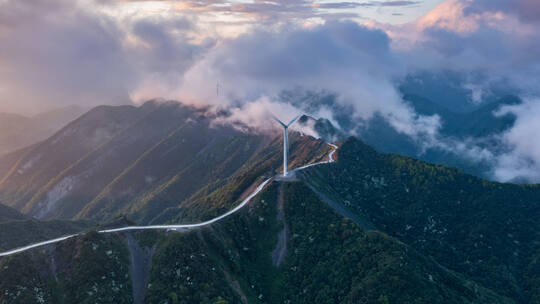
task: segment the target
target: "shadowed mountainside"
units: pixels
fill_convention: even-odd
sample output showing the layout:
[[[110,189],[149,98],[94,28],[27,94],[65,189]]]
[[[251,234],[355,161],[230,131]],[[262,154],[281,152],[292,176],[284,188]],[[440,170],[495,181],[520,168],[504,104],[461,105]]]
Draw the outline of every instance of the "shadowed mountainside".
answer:
[[[540,185],[518,185],[490,182],[463,173],[455,169],[430,164],[407,157],[391,154],[381,154],[354,138],[349,138],[339,150],[339,162],[328,166],[311,168],[303,172],[306,181],[311,185],[358,216],[374,224],[376,230],[382,231],[413,247],[423,254],[432,258],[449,269],[463,274],[479,283],[521,303],[538,303],[540,294],[540,270],[538,260],[540,256]]]
[[[188,107],[176,102],[148,102],[139,107],[127,106],[103,106],[95,108],[41,143],[0,158],[0,197],[4,203],[38,219],[89,219],[104,222],[124,213],[141,224],[155,222],[155,218],[170,220],[196,220],[209,217],[230,207],[260,174],[273,174],[280,164],[281,146],[280,133],[265,135],[241,132],[230,125],[214,125],[212,115],[205,110]],[[291,167],[301,165],[320,160],[330,148],[322,141],[297,134],[291,134]],[[228,197],[224,199],[219,192],[224,187]],[[184,215],[171,214],[171,210]],[[166,216],[160,215],[168,209]]]
[[[0,259],[0,300],[16,303],[60,302],[132,303],[135,295],[138,303],[261,303],[540,303],[540,229],[539,186],[492,183],[452,169],[393,154],[382,154],[355,138],[349,138],[339,147],[337,162],[309,168],[299,173],[299,182],[274,182],[238,213],[204,228],[180,231],[148,231],[106,234],[88,232],[69,240]],[[123,128],[95,144],[95,153],[72,148],[68,151],[81,157],[41,186],[23,206],[39,206],[40,196],[49,199],[61,180],[79,174],[95,186],[68,187],[65,196],[56,202],[54,216],[99,219],[126,213],[141,223],[171,223],[200,221],[223,213],[249,192],[258,179],[276,174],[281,163],[281,138],[257,136],[240,132],[231,127],[209,127],[207,116],[195,109],[170,103],[148,103],[139,108],[129,107],[112,115]],[[294,132],[291,136],[291,168],[326,159],[329,147],[323,142]],[[46,172],[23,164],[48,146],[31,147],[3,179],[0,189],[23,179],[17,176],[32,172],[27,178],[29,185],[35,185]],[[95,133],[78,125],[77,121],[64,132],[81,132],[92,139]],[[2,192],[15,199],[25,195],[24,185],[15,191]],[[140,116],[134,124],[118,113]],[[144,292],[133,292],[133,284],[146,287]],[[6,208],[6,218],[21,216]],[[64,213],[74,206],[78,206],[78,212]],[[114,153],[126,153],[126,159],[120,159]],[[114,131],[110,124],[95,123]],[[104,163],[96,167],[96,158]],[[225,141],[211,135],[225,136]],[[157,137],[151,142],[148,133]]]
[[[135,233],[131,242],[153,251],[150,271],[142,279],[147,280],[144,303],[317,303],[514,303],[509,300],[441,266],[431,259],[423,256],[414,249],[380,232],[364,232],[358,225],[336,214],[302,183],[296,182],[283,184],[275,182],[239,213],[209,227],[181,232],[163,232],[147,231]],[[12,303],[35,303],[37,298],[56,303],[86,303],[91,299],[92,303],[133,303],[131,267],[137,267],[130,263],[130,235],[89,233],[62,243],[14,256],[0,259],[0,277],[9,279],[0,281],[0,299]],[[283,219],[290,229],[289,250],[281,266],[277,267],[272,263],[272,255],[283,223],[276,217],[279,187],[283,187]]]

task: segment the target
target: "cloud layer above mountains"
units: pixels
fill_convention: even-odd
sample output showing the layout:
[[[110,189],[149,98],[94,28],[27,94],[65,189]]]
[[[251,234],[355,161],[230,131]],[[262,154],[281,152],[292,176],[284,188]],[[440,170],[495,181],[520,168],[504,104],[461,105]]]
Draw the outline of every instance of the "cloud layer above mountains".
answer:
[[[183,74],[196,58],[201,55],[204,49],[212,45],[212,41],[193,41],[188,35],[195,25],[185,17],[178,16],[165,19],[149,18],[113,17],[79,1],[60,0],[56,1],[10,1],[0,1],[0,111],[8,110],[32,112],[41,111],[50,107],[77,103],[87,105],[110,104],[125,104],[131,102],[131,94],[147,83],[164,83],[171,86],[177,85]]]
[[[517,116],[514,128],[495,138],[504,148],[505,154],[484,153],[493,165],[493,176],[501,181],[524,177],[530,181],[540,181],[540,149],[531,144],[530,136],[534,136],[539,99],[540,51],[540,3],[534,0],[447,0],[418,20],[400,25],[391,25],[358,19],[357,10],[348,13],[347,9],[371,6],[388,7],[417,5],[417,1],[314,2],[305,0],[264,2],[204,1],[180,1],[165,11],[155,14],[145,1],[80,0],[36,1],[2,0],[0,4],[0,111],[40,111],[51,107],[78,103],[86,105],[131,103],[157,97],[179,100],[193,104],[229,108],[234,120],[261,129],[269,127],[261,123],[264,113],[271,111],[288,119],[304,110],[296,106],[279,104],[279,94],[284,90],[326,91],[335,93],[340,107],[350,109],[351,114],[363,123],[376,115],[383,117],[400,133],[424,145],[452,150],[459,146],[461,155],[480,150],[472,141],[451,144],[438,133],[444,122],[437,116],[420,116],[403,100],[398,88],[400,81],[410,73],[453,71],[463,76],[463,85],[471,90],[475,102],[480,102],[494,84],[504,84],[526,100],[525,104],[503,109]],[[311,114],[327,118],[339,124],[330,108],[322,108]],[[129,4],[138,8],[119,15],[118,9]]]

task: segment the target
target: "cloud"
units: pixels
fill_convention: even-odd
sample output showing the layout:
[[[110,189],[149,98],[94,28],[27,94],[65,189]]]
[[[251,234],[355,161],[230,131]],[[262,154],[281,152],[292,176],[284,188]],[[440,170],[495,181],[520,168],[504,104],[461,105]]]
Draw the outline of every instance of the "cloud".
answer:
[[[378,24],[371,21],[363,25],[342,19],[358,19],[359,8],[403,7],[419,5],[420,1],[332,1],[318,2],[302,0],[248,1],[213,0],[164,2],[171,5],[166,13],[117,13],[124,5],[145,6],[147,2],[99,0],[73,1],[26,1],[0,0],[0,105],[5,109],[38,110],[60,105],[75,104],[93,105],[126,103],[160,97],[227,110],[228,116],[215,123],[232,123],[239,127],[264,132],[275,127],[264,117],[271,112],[285,119],[304,112],[331,120],[336,124],[344,123],[336,118],[336,108],[345,109],[360,127],[374,117],[382,117],[396,130],[416,143],[425,150],[440,149],[475,160],[493,163],[493,176],[500,180],[523,179],[539,181],[540,148],[528,141],[537,127],[534,118],[540,105],[540,34],[539,28],[540,5],[534,0],[447,0],[416,21],[401,25]],[[489,138],[446,139],[438,132],[445,123],[439,116],[420,115],[402,99],[397,86],[407,75],[425,72],[436,74],[448,71],[460,76],[459,86],[471,91],[471,100],[479,104],[501,84],[528,99],[526,103],[504,109],[516,115],[516,123],[509,131]],[[286,91],[325,92],[336,95],[336,103],[331,105],[285,102],[280,94]],[[224,24],[242,27],[233,35],[221,35],[220,29]],[[483,141],[497,142],[498,147],[486,146]],[[219,96],[215,90],[219,82]]]
[[[494,175],[498,180],[509,181],[515,180],[522,181],[540,181],[540,142],[535,139],[540,128],[540,99],[528,99],[522,105],[506,106],[496,113],[496,115],[505,115],[509,113],[514,114],[517,118],[513,127],[501,135],[501,141],[508,148],[506,152],[497,157],[497,162],[494,168]]]
[[[229,115],[225,116],[218,116],[213,123],[218,125],[223,124],[232,124],[242,131],[247,131],[259,133],[265,133],[273,131],[280,128],[277,122],[274,121],[273,116],[274,116],[283,121],[289,121],[295,117],[302,114],[302,111],[289,103],[277,102],[265,96],[263,96],[255,100],[233,107],[229,108]]]
[[[204,49],[211,46],[207,41],[194,41],[189,36],[189,31],[194,30],[191,21],[186,18],[175,18],[164,20],[153,18],[128,18],[121,20],[111,17],[77,1],[0,1],[0,90],[1,110],[26,111],[40,111],[55,106],[74,104],[94,105],[103,104],[125,104],[131,102],[131,94],[143,90],[145,84],[158,83],[168,86],[177,86],[183,73]]]
[[[540,113],[540,90],[537,84],[540,82],[540,33],[537,21],[540,4],[536,1],[463,1],[451,0],[445,2],[439,7],[414,24],[419,32],[413,43],[402,54],[410,64],[410,69],[428,70],[432,72],[450,70],[460,73],[464,79],[473,80],[465,85],[472,90],[476,103],[481,99],[482,93],[501,83],[514,90],[527,101],[520,105],[508,106],[496,114],[501,115],[510,113],[515,115],[516,121],[512,127],[502,134],[498,134],[489,139],[498,144],[484,153],[492,164],[493,178],[502,181],[521,181],[536,182],[540,180],[540,147],[531,140],[539,127],[538,120]],[[476,145],[466,145],[474,150]]]
[[[540,33],[537,27],[523,23],[513,15],[496,10],[479,10],[483,1],[449,0],[444,2],[413,24],[400,27],[388,28],[389,35],[393,37],[397,49],[402,55],[404,61],[408,62],[408,69],[427,70],[440,70],[445,69],[468,73],[482,74],[496,81],[504,79],[510,82],[513,86],[529,90],[534,89],[540,60]],[[527,81],[532,77],[533,81]]]
[[[466,13],[471,14],[476,14],[488,11],[508,14],[509,13],[518,16],[521,21],[526,22],[536,22],[540,21],[540,3],[535,0],[477,0],[470,3],[469,7],[466,9]]]
[[[539,24],[524,22],[514,10],[501,10],[511,1],[489,1],[490,6],[484,0],[447,0],[413,23],[395,26],[370,23],[371,27],[382,29],[391,37],[393,51],[400,57],[401,62],[405,62],[408,72],[425,71],[436,73],[451,71],[462,74],[468,87],[475,88],[475,92],[488,91],[490,86],[495,83],[505,83],[508,87],[512,87],[523,94],[540,94],[540,88],[537,84],[540,79],[540,37]],[[523,5],[540,6],[531,2],[523,1]],[[521,0],[515,5],[520,6]]]
[[[214,46],[216,42],[214,39],[206,39],[200,42],[195,41],[189,36],[192,32],[197,30],[192,22],[184,17],[164,19],[139,19],[133,21],[129,32],[130,42],[125,49],[125,56],[129,58],[131,64],[139,72],[139,80],[136,86],[130,90],[130,96],[135,102],[140,102],[157,97],[165,97],[182,83],[184,74],[206,51]]]
[[[539,170],[540,166],[540,147],[530,140],[538,127],[535,119],[540,113],[540,86],[540,42],[539,19],[540,5],[539,1],[517,0],[447,0],[414,22],[402,25],[379,24],[375,22],[367,22],[368,27],[382,29],[391,39],[391,50],[405,66],[407,74],[428,73],[436,75],[451,72],[459,77],[458,85],[471,91],[471,101],[480,104],[486,97],[494,94],[507,93],[517,94],[528,101],[523,104],[505,108],[507,112],[516,115],[516,123],[503,134],[497,134],[482,138],[470,138],[464,139],[446,138],[438,134],[422,137],[420,144],[426,149],[440,149],[476,162],[484,162],[491,165],[491,177],[501,181],[514,180],[536,182],[540,180]],[[451,108],[452,104],[446,106]]]
[[[388,47],[389,42],[387,37],[383,32],[366,29],[352,22],[330,22],[326,24],[307,29],[288,24],[276,31],[270,31],[259,29],[235,39],[226,41],[207,55],[185,74],[187,80],[183,89],[187,96],[192,95],[198,98],[203,95],[208,100],[216,99],[213,88],[218,80],[222,84],[224,100],[219,100],[215,102],[230,102],[236,100],[254,99],[262,95],[272,96],[291,86],[302,86],[306,89],[320,89],[326,85],[329,89],[337,89],[341,86],[356,88],[357,93],[371,99],[385,99],[378,95],[392,95],[395,91],[389,82],[392,75],[399,73],[399,63],[393,59]],[[390,92],[383,92],[376,90],[365,89],[367,81],[387,87]],[[346,82],[341,81],[345,77],[352,77]],[[358,95],[354,94],[351,98],[357,99]]]
[[[0,77],[2,85],[0,96],[3,106],[13,106],[40,107],[40,103],[47,104],[65,104],[82,102],[94,105],[99,100],[126,102],[131,79],[129,77],[132,72],[123,55],[121,40],[117,40],[118,30],[107,20],[81,11],[67,2],[33,1],[7,1],[0,3]]]
[[[203,103],[221,106],[242,106],[245,102],[259,100],[262,96],[279,102],[279,94],[284,90],[299,88],[304,91],[318,91],[325,90],[338,93],[338,104],[352,108],[354,119],[366,121],[375,115],[380,115],[388,120],[398,131],[410,136],[417,136],[422,133],[431,135],[440,126],[435,117],[425,117],[417,114],[403,102],[394,84],[394,79],[401,77],[403,71],[400,63],[390,50],[390,41],[383,31],[369,29],[352,22],[328,22],[308,29],[289,24],[275,31],[259,29],[235,39],[225,41],[206,55],[186,73],[183,85],[177,93],[179,98],[192,104]],[[215,83],[221,84],[220,96],[216,96]]]

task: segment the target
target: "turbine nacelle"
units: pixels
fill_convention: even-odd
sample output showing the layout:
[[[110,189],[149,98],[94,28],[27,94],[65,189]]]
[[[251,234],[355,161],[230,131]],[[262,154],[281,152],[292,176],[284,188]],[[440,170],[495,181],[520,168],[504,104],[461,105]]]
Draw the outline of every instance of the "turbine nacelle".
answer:
[[[283,176],[286,177],[287,175],[287,167],[288,147],[288,127],[294,123],[300,116],[301,115],[299,115],[294,118],[287,124],[286,124],[274,116],[272,117],[280,124],[281,124],[284,129],[284,147],[283,154],[284,158],[283,163]]]
[[[283,126],[285,128],[287,128],[295,122],[301,115],[299,115],[297,116],[291,120],[288,124],[286,124],[277,118],[278,117],[273,116],[273,119]]]

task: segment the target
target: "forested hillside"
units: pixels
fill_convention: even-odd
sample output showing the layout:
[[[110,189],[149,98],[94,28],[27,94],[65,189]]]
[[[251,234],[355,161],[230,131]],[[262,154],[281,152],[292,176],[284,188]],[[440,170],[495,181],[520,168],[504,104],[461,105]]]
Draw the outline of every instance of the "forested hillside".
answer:
[[[494,183],[465,174],[456,169],[430,164],[404,156],[379,153],[356,138],[348,138],[338,149],[337,162],[309,168],[297,173],[300,180],[291,182],[273,182],[243,209],[227,218],[204,228],[178,231],[151,231],[104,234],[93,232],[89,221],[32,221],[10,208],[1,208],[6,221],[0,224],[1,240],[14,247],[45,238],[86,230],[83,234],[71,239],[0,259],[0,303],[75,303],[426,303],[540,303],[540,229],[539,186]],[[119,173],[91,200],[74,216],[81,219],[112,219],[124,213],[139,223],[189,223],[210,219],[229,210],[263,178],[274,176],[281,162],[281,142],[278,135],[264,143],[230,129],[215,132],[232,132],[227,141],[211,140],[200,143],[198,155],[178,169],[166,165],[185,162],[182,158],[194,153],[166,154],[184,138],[194,143],[208,135],[177,130],[193,130],[192,126],[181,125],[149,148]],[[327,159],[329,148],[325,142],[295,133],[291,137],[292,167]],[[103,149],[120,138],[114,149],[129,149],[121,144],[128,137],[115,135],[96,149]],[[157,106],[158,111],[190,113],[191,109],[166,104]],[[163,182],[146,184],[142,176],[154,176],[165,171]],[[60,174],[64,176],[88,160],[84,157]],[[22,162],[18,163],[3,180],[15,179]],[[240,146],[245,161],[234,160]],[[130,193],[134,185],[146,190]],[[259,147],[248,154],[253,143],[259,143]],[[78,192],[66,191],[76,199]],[[162,163],[159,155],[171,161]],[[19,238],[17,230],[26,233]],[[215,166],[201,167],[214,162]]]
[[[68,234],[76,233],[96,225],[88,221],[77,221],[59,220],[41,221],[30,218],[7,206],[0,204],[0,251],[4,251],[28,245],[40,241],[56,238]]]
[[[0,223],[3,222],[15,220],[22,220],[26,218],[23,214],[20,213],[16,210],[7,206],[0,204]]]
[[[447,82],[421,77],[415,80],[411,79],[401,89],[404,102],[419,114],[436,118],[440,123],[436,136],[437,140],[447,145],[434,145],[428,140],[410,137],[396,129],[384,115],[376,114],[367,119],[353,115],[354,108],[340,104],[336,95],[329,92],[311,92],[305,93],[285,92],[280,96],[284,101],[289,102],[309,113],[324,113],[331,109],[330,121],[324,118],[316,120],[305,120],[300,122],[313,127],[320,136],[331,142],[345,140],[347,136],[354,135],[381,153],[396,153],[416,158],[424,161],[458,168],[463,171],[480,177],[493,178],[493,164],[490,159],[474,157],[458,152],[451,147],[455,144],[468,144],[488,151],[497,157],[508,148],[500,141],[500,137],[514,126],[517,117],[511,113],[502,114],[501,108],[522,104],[522,100],[517,96],[498,93],[478,103],[471,102],[470,92],[459,86],[451,85]]]
[[[209,217],[229,207],[248,186],[261,174],[273,174],[279,170],[281,150],[280,133],[265,135],[252,132],[242,132],[230,124],[222,125],[214,124],[215,114],[175,102],[149,102],[139,107],[127,106],[103,106],[95,108],[67,126],[46,141],[0,158],[0,200],[25,214],[42,220],[57,219],[90,219],[100,222],[106,222],[120,215],[127,215],[140,224],[177,218],[191,221]],[[328,145],[322,141],[296,133],[291,135],[291,167],[321,160],[329,149]],[[222,188],[228,199],[217,199]],[[206,205],[198,204],[202,200],[208,201]]]
[[[365,232],[357,224],[340,216],[327,206],[301,182],[291,183],[273,183],[245,209],[221,222],[200,230],[177,232],[149,232],[107,235],[92,233],[59,244],[10,257],[0,259],[0,277],[9,278],[0,282],[0,300],[11,303],[37,303],[41,301],[59,303],[311,303],[513,303],[513,301],[483,287],[423,256],[413,248],[380,232]],[[284,260],[274,259],[274,253],[282,250],[286,251]],[[151,259],[151,266],[145,269],[144,260],[144,255]],[[142,285],[144,289],[143,295],[132,287]],[[277,242],[284,230],[286,243]]]
[[[339,162],[332,165],[310,169],[306,174],[306,180],[313,186],[374,225],[377,230],[384,232],[415,248],[424,255],[434,258],[437,262],[521,303],[537,303],[540,299],[540,270],[538,262],[540,251],[540,185],[518,185],[490,182],[463,173],[455,169],[430,164],[407,157],[391,154],[381,154],[354,138],[348,138],[339,151]]]

